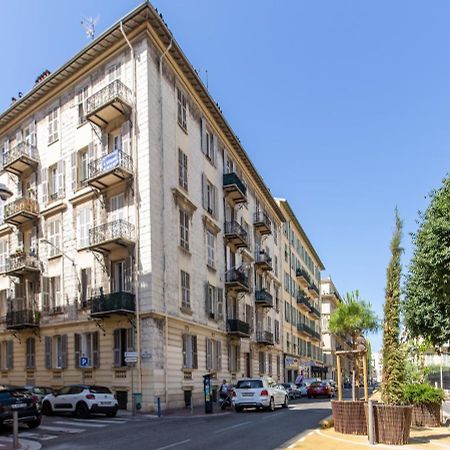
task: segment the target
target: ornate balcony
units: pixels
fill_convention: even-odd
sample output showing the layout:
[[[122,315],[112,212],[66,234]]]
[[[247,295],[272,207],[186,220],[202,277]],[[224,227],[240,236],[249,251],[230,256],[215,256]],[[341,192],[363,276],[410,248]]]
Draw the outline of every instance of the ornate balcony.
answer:
[[[87,120],[102,128],[106,126],[113,121],[121,117],[124,119],[129,116],[132,108],[132,93],[130,89],[119,80],[115,80],[99,91],[87,98],[86,105],[86,109],[85,116]]]
[[[299,292],[297,295],[297,304],[300,310],[305,313],[309,313],[311,308],[311,305],[309,301],[306,296],[302,293]]]
[[[255,229],[259,231],[261,235],[262,234],[270,234],[272,231],[272,224],[270,219],[266,212],[259,211],[255,213],[254,214],[254,218],[253,222]]]
[[[130,247],[134,245],[134,239],[135,226],[122,219],[119,219],[114,221],[103,224],[90,229],[89,232],[89,248],[92,250],[102,252],[109,252],[118,248]]]
[[[256,305],[259,305],[263,307],[273,307],[273,296],[265,289],[255,290],[255,301]]]
[[[256,334],[256,341],[261,344],[270,345],[274,345],[274,338],[273,333],[272,333],[268,331],[257,331]]]
[[[225,273],[225,285],[226,289],[231,291],[238,292],[250,292],[248,275],[244,272],[237,269],[231,269]]]
[[[89,300],[91,307],[91,317],[102,317],[114,314],[135,314],[135,295],[131,293],[121,291],[123,292],[116,292],[107,294],[103,294],[93,297]]]
[[[228,319],[227,322],[227,328],[228,334],[235,336],[244,337],[249,337],[250,335],[250,325],[246,322],[242,321],[238,319]]]
[[[38,328],[39,326],[40,313],[38,311],[34,311],[30,309],[15,311],[8,311],[6,317],[6,328],[12,330],[18,330],[30,328]]]
[[[312,305],[310,305],[310,309],[309,314],[310,318],[317,320],[319,320],[321,315],[319,310]]]
[[[310,282],[310,278],[307,272],[302,268],[297,268],[296,271],[296,277],[303,288],[308,288]]]
[[[29,198],[22,197],[4,206],[4,222],[19,226],[29,221],[37,219],[39,214],[39,209],[37,201],[33,199]]]
[[[255,268],[260,269],[264,271],[270,271],[273,269],[272,264],[272,259],[268,253],[264,250],[262,250],[255,253],[255,260],[254,264]]]
[[[131,178],[133,175],[133,162],[131,156],[120,150],[114,150],[113,152],[106,154],[90,163],[89,164],[89,176],[87,180],[88,184],[100,190],[105,189],[124,180]]]
[[[225,222],[225,229],[224,236],[226,240],[237,248],[247,247],[249,242],[248,241],[248,235],[244,228],[236,221]]]
[[[228,173],[223,175],[223,188],[226,195],[234,204],[243,203],[247,202],[247,189],[242,180],[238,177],[236,173]]]
[[[21,251],[10,255],[6,260],[5,269],[4,274],[10,276],[22,276],[35,274],[40,272],[40,262],[37,256],[33,254],[27,254]]]
[[[3,155],[2,170],[19,176],[25,173],[33,172],[37,167],[39,163],[36,147],[25,142],[21,142]]]

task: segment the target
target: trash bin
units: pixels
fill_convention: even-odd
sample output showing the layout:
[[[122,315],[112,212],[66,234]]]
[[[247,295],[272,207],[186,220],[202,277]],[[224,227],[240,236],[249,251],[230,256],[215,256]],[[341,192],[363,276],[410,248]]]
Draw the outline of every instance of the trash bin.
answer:
[[[140,410],[142,407],[142,393],[133,393],[133,396],[136,407],[136,410]]]
[[[203,376],[204,380],[204,392],[205,408],[205,412],[206,414],[214,412],[213,411],[212,393],[211,388],[211,378],[210,374],[207,374]]]

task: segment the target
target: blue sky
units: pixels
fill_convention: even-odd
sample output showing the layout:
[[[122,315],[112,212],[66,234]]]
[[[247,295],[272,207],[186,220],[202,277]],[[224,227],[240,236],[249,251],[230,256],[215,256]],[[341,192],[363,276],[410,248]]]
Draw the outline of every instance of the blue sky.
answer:
[[[405,264],[411,253],[410,233],[416,229],[417,211],[426,208],[426,195],[447,174],[450,140],[450,1],[381,0],[362,2],[358,0],[286,0],[279,2],[264,0],[156,0],[152,3],[158,8],[187,55],[205,79],[207,69],[209,89],[275,196],[288,198],[326,266],[323,276],[330,274],[342,294],[349,290],[359,289],[363,297],[371,301],[381,317],[384,297],[385,273],[389,258],[389,242],[394,223],[393,212],[396,204],[405,222]],[[31,88],[37,75],[45,69],[55,70],[88,43],[80,23],[82,16],[99,16],[98,32],[102,31],[137,5],[136,1],[81,0],[73,2],[23,0],[19,2],[7,0],[1,6],[3,20],[0,29],[2,64],[0,91],[0,110],[4,110],[19,90],[25,92]],[[376,350],[382,342],[381,334],[371,337]]]

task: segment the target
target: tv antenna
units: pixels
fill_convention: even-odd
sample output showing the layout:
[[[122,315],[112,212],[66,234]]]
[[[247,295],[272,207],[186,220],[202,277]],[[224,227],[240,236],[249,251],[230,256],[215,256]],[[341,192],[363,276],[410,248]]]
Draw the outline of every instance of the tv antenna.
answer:
[[[95,36],[95,25],[98,23],[99,19],[98,15],[95,19],[91,17],[83,17],[81,21],[81,25],[82,25],[85,31],[86,35],[88,39],[94,40]]]

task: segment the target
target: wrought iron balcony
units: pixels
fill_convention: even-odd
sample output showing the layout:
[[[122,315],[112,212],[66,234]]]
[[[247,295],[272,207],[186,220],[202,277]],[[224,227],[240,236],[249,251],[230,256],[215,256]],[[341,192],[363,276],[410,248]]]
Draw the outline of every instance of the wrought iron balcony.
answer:
[[[236,335],[242,337],[249,337],[250,335],[250,327],[249,323],[242,321],[238,319],[228,319],[227,322],[227,330],[230,335]]]
[[[29,328],[35,328],[39,327],[40,312],[31,310],[30,308],[25,310],[15,311],[8,311],[6,317],[6,328],[13,330],[19,330]]]
[[[225,222],[225,229],[224,236],[230,244],[234,245],[237,248],[247,247],[249,243],[248,240],[248,234],[244,228],[236,221]]]
[[[305,313],[309,313],[311,308],[311,305],[309,301],[306,296],[302,293],[299,292],[297,295],[297,304],[300,310]]]
[[[20,251],[10,255],[6,260],[5,267],[5,275],[14,276],[18,276],[29,275],[40,272],[40,262],[37,256],[31,253],[28,254],[22,251]]]
[[[134,245],[135,239],[134,232],[135,234],[135,229],[134,225],[122,219],[119,219],[114,221],[103,224],[90,229],[89,232],[89,248],[95,251],[104,252],[109,252],[118,248],[126,248]]]
[[[133,175],[133,162],[131,156],[125,153],[121,150],[115,150],[110,153],[106,154],[90,163],[89,164],[89,175],[87,181],[88,184],[100,190],[105,189],[124,180],[131,178]]]
[[[272,259],[268,253],[264,250],[260,250],[262,251],[257,251],[255,255],[255,261],[254,263],[255,267],[264,271],[270,271],[273,269],[272,264]]]
[[[4,206],[4,222],[9,223],[15,225],[21,225],[29,221],[34,220],[38,217],[39,213],[39,209],[37,201],[31,198],[22,197]]]
[[[259,305],[263,307],[273,307],[273,297],[270,293],[270,292],[264,289],[260,289],[255,291],[255,301],[256,305]]]
[[[310,278],[307,272],[302,268],[297,268],[296,271],[296,277],[302,287],[307,288],[310,282]]]
[[[132,91],[124,84],[119,80],[115,80],[96,93],[87,98],[85,116],[87,120],[102,128],[106,126],[113,121],[121,117],[124,119],[129,116],[132,106]]]
[[[107,294],[103,294],[93,297],[89,300],[91,307],[91,316],[94,317],[108,316],[112,314],[134,314],[135,310],[135,295],[131,293],[122,291],[120,292],[115,292]]]
[[[272,345],[274,345],[274,338],[273,333],[272,333],[268,331],[257,331],[256,334],[256,341],[261,344]]]
[[[225,273],[225,286],[227,290],[231,290],[237,292],[250,292],[248,275],[243,271],[236,269],[231,269]]]
[[[245,185],[235,172],[229,173],[223,175],[223,188],[226,195],[229,199],[236,204],[243,203],[247,201],[247,189]]]
[[[34,171],[37,168],[39,161],[36,147],[26,142],[21,142],[7,152],[3,154],[2,170],[19,176],[26,172]]]
[[[255,229],[256,229],[262,234],[270,234],[272,231],[272,225],[271,221],[269,217],[265,211],[259,211],[255,213],[254,214],[254,218],[253,222]]]
[[[312,305],[310,305],[310,309],[309,314],[313,319],[320,319],[320,311]]]

